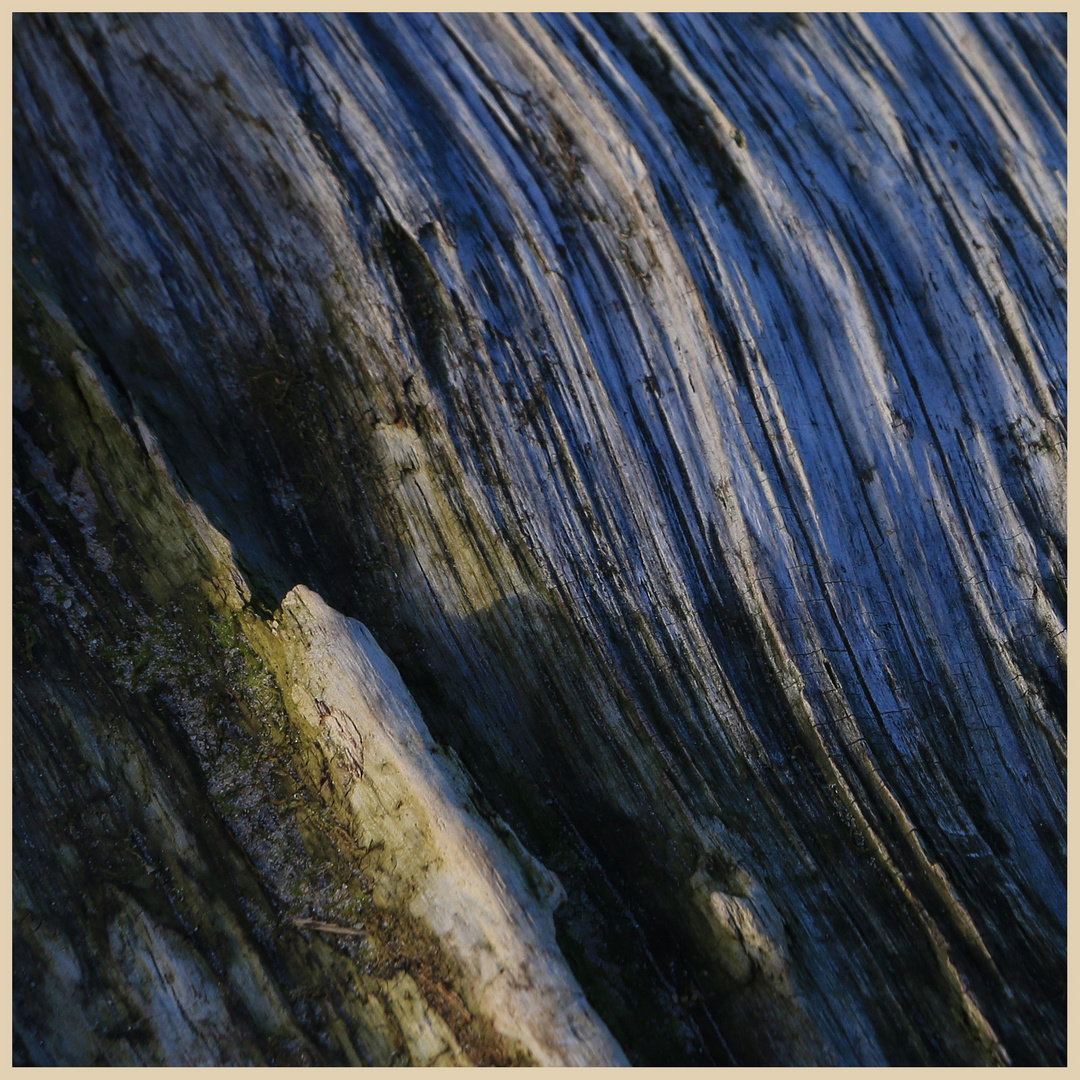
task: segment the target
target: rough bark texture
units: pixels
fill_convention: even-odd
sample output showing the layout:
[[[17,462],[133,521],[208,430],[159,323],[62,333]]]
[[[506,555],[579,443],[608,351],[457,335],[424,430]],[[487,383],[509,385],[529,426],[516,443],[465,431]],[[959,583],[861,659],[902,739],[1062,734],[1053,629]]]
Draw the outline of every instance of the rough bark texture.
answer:
[[[15,24],[15,1060],[61,1063],[1065,1063],[1065,16],[39,16]]]

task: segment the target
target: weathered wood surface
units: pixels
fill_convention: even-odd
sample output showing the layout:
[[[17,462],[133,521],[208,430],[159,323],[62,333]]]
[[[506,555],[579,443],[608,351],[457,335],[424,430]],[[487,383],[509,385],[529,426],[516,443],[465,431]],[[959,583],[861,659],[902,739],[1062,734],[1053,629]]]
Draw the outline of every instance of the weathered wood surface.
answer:
[[[409,972],[451,1058],[533,1061],[474,992],[450,945],[415,911],[374,943],[272,926],[280,916],[376,927],[373,870],[348,913],[332,897],[363,853],[363,821],[306,766],[304,729],[267,628],[297,583],[366,626],[397,667],[436,741],[451,748],[486,801],[567,891],[555,918],[561,950],[599,1016],[633,1063],[1063,1063],[1065,1058],[1065,16],[252,16],[22,16],[15,24],[16,358],[16,1054],[37,1061],[193,1060],[198,1037],[241,1060],[424,1061],[392,981]],[[203,987],[200,1019],[170,1041],[141,1014],[140,956],[172,955],[182,983]],[[361,846],[354,853],[320,841],[332,827],[276,798],[269,760]],[[320,910],[293,903],[289,874],[316,888]],[[65,978],[80,987],[78,1010],[48,1004]],[[124,994],[130,1021],[107,1020],[105,1001]],[[277,701],[272,739],[255,701]],[[377,993],[397,1020],[372,1021]],[[231,565],[237,603],[215,575]]]

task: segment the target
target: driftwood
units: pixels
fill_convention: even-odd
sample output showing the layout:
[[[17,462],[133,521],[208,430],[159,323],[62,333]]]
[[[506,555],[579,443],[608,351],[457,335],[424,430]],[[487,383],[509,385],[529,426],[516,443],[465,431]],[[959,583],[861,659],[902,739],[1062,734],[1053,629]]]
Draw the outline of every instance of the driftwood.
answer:
[[[1065,16],[29,16],[15,21],[15,1061],[42,1063],[1065,1063]]]

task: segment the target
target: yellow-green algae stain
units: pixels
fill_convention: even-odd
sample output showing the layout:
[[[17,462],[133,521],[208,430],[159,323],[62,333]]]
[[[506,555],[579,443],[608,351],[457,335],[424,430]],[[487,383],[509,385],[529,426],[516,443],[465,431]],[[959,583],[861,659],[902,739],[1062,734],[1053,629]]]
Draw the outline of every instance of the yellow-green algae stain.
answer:
[[[16,600],[16,638],[23,664],[46,660],[35,646],[51,624],[62,625],[79,656],[62,658],[72,676],[94,667],[149,729],[182,731],[180,754],[195,760],[185,798],[209,800],[204,817],[218,816],[253,866],[237,866],[247,911],[229,911],[193,874],[183,852],[218,836],[171,837],[167,805],[155,818],[157,848],[179,852],[159,876],[202,963],[194,967],[207,982],[237,982],[260,1036],[236,1053],[251,1062],[382,1064],[529,1064],[529,1054],[497,1034],[490,1020],[469,1010],[456,989],[460,973],[431,930],[402,907],[376,904],[372,860],[379,855],[345,797],[343,779],[306,724],[295,721],[281,692],[285,653],[231,557],[228,543],[181,490],[146,427],[109,385],[32,266],[24,265],[15,282],[17,407],[29,481],[18,494],[73,556],[63,560],[51,549],[24,552],[31,579]],[[124,1026],[85,1037],[98,1060],[137,1063],[154,1059],[153,1043],[163,1038],[142,1016]],[[34,901],[26,897],[21,941],[56,978],[64,946],[32,930]],[[115,958],[118,927],[150,949],[135,931],[155,923],[155,904],[135,904],[110,912]],[[127,784],[150,798],[162,760],[129,747]],[[101,731],[105,740],[134,742],[117,717]],[[132,881],[144,878],[135,853],[127,852]],[[41,998],[40,1015],[55,1006]]]

